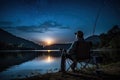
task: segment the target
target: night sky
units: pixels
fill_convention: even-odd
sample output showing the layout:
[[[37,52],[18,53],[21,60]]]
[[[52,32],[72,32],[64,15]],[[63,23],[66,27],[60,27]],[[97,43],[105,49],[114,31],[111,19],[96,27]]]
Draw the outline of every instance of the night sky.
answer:
[[[81,30],[84,32],[85,36],[85,38],[91,35],[92,35],[94,26],[96,21],[95,36],[96,35],[100,35],[99,34],[107,31],[114,25],[120,25],[120,0],[0,0],[0,28],[2,28],[7,31],[17,36],[39,43],[42,41],[50,41],[54,43],[58,43],[71,42],[75,40],[74,32],[78,31],[76,30]],[[96,20],[96,18],[97,19],[97,23]],[[98,15],[98,19],[97,17]]]

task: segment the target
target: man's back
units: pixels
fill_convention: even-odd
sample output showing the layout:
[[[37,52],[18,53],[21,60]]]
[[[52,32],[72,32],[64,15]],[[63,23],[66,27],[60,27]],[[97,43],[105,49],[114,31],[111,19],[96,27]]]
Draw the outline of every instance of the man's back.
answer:
[[[90,58],[90,47],[91,47],[89,42],[84,41],[80,42],[82,41],[77,41],[77,48],[76,46],[77,50],[76,48],[76,54],[79,59],[86,59]]]

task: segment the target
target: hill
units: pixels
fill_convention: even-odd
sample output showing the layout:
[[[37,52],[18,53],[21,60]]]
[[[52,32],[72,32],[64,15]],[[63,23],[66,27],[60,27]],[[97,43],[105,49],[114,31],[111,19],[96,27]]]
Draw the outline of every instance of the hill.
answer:
[[[61,44],[55,44],[43,47],[45,48],[43,49],[69,49],[72,43],[68,43],[64,44],[65,43]],[[92,42],[93,46],[97,48],[99,45],[101,41],[99,37],[100,36],[94,35],[92,36],[91,36],[85,39],[87,42]]]
[[[54,44],[49,46],[45,46],[44,49],[68,49],[71,45],[71,43],[67,43],[69,44]]]
[[[28,40],[15,36],[12,34],[2,29],[0,29],[0,49],[4,49],[9,47],[20,48],[27,48],[38,49],[42,49],[42,46],[34,43],[34,42]],[[5,48],[2,48],[3,47]]]
[[[118,25],[114,25],[111,29],[106,32],[108,33],[104,33],[100,34],[100,36],[101,42],[100,47],[111,48],[118,48],[119,50],[120,46],[120,27]]]
[[[99,36],[97,35],[91,35],[93,36],[89,36],[88,38],[84,39],[89,42],[92,42],[92,44],[94,48],[98,48],[101,42],[101,40]]]

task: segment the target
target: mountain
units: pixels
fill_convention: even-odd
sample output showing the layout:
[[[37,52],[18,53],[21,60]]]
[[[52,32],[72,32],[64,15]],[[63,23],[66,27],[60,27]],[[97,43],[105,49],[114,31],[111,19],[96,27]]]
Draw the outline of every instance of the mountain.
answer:
[[[27,48],[38,49],[42,49],[42,46],[34,43],[34,42],[28,40],[18,37],[17,37],[10,33],[2,29],[0,29],[0,43],[3,44],[7,45],[11,46],[9,45],[16,47]],[[0,44],[0,46],[1,46],[1,45]]]
[[[101,43],[100,47],[109,48],[120,48],[120,26],[116,25],[115,24],[112,28],[105,33],[100,34]]]
[[[67,43],[69,44],[54,44],[49,46],[45,46],[44,49],[68,49],[71,45],[71,43]]]
[[[44,49],[62,49],[60,48],[65,49],[69,49],[72,43],[68,43],[64,44],[54,44],[49,46],[45,46]],[[91,36],[85,39],[86,41],[91,42],[92,42],[93,47],[96,47],[96,49],[99,45],[101,41],[99,37],[100,36],[94,35],[92,36]]]
[[[93,43],[91,44],[95,47],[99,47],[99,46],[101,42],[101,40],[99,36],[97,35],[93,35],[85,39],[86,41],[91,42]]]

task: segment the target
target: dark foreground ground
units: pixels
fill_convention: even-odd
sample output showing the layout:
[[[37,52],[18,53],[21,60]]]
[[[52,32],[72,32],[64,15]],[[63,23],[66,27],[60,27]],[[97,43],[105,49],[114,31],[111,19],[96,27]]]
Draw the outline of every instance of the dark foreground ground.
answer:
[[[103,72],[101,72],[98,76],[95,72],[95,74],[89,74],[81,73],[78,75],[72,75],[65,73],[64,74],[60,72],[52,73],[48,73],[43,75],[39,75],[31,77],[27,77],[22,79],[14,79],[17,80],[120,80],[120,62],[115,62],[117,63],[113,63],[106,65],[105,64],[102,68]],[[70,71],[69,73],[71,73]]]

